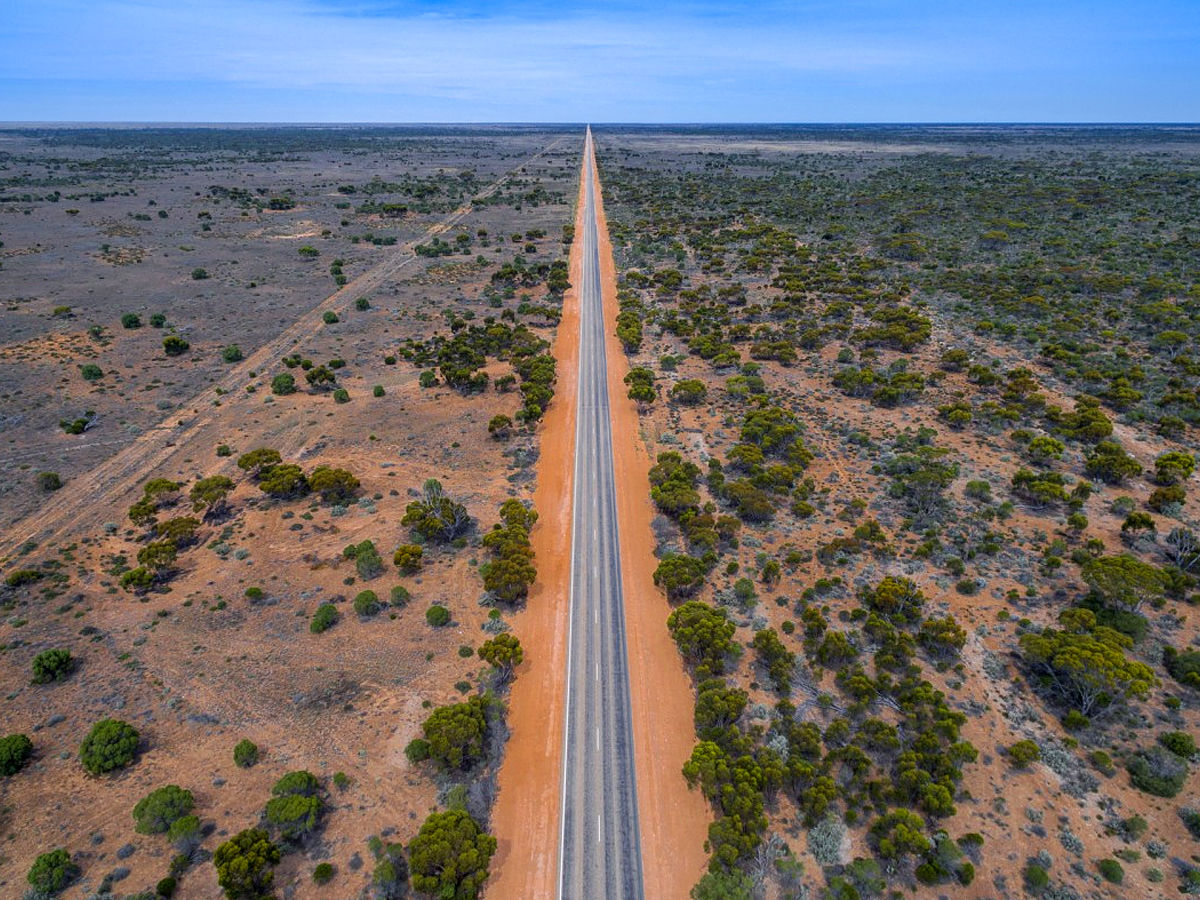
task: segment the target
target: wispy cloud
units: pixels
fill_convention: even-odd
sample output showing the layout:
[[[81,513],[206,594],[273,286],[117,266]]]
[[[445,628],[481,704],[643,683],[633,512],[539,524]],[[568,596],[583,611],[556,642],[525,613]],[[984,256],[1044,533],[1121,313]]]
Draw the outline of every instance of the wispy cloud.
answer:
[[[632,2],[518,0],[488,3],[477,0],[194,0],[12,0],[0,38],[0,118],[26,106],[22,93],[52,94],[54,85],[112,85],[114,90],[154,97],[168,85],[192,85],[196,93],[215,100],[223,90],[234,108],[238,95],[290,94],[285,117],[294,118],[307,91],[361,105],[362,97],[390,96],[427,111],[444,102],[448,118],[488,118],[491,111],[528,110],[521,118],[553,118],[579,107],[579,118],[620,110],[704,112],[705,91],[718,113],[699,118],[731,118],[731,112],[789,120],[851,96],[911,104],[901,91],[921,91],[931,110],[977,81],[1010,86],[1015,95],[1031,89],[1034,76],[1073,82],[1122,68],[1121,59],[1101,61],[1115,48],[1197,37],[1199,14],[1169,17],[1144,11],[1136,16],[1116,3],[1067,3],[1048,9],[1032,0],[1016,0],[1000,12],[973,4],[847,0],[840,2],[681,3],[667,0],[649,10]],[[1180,47],[1178,65],[1193,89],[1199,65]],[[1132,63],[1133,75],[1145,80],[1146,59]]]

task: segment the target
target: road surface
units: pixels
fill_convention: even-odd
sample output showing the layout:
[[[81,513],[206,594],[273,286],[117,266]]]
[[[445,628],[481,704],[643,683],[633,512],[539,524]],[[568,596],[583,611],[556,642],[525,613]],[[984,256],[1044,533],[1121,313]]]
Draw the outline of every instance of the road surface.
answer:
[[[558,894],[562,900],[605,898],[639,900],[644,896],[618,537],[615,484],[593,176],[594,156],[590,128],[586,136],[582,177],[585,183],[585,226],[581,235],[583,264],[579,289],[580,325],[571,573]]]

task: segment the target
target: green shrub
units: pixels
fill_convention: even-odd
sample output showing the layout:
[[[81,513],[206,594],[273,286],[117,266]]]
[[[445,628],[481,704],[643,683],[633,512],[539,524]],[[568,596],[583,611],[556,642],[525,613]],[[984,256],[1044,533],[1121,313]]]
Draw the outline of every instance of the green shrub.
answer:
[[[100,775],[129,765],[133,762],[140,739],[138,732],[126,722],[113,719],[105,719],[95,724],[80,746],[80,758],[85,770],[94,775]]]
[[[120,320],[123,327],[127,329],[135,329],[141,327],[142,323],[140,316],[135,313],[126,313],[121,316]]]
[[[233,752],[233,758],[236,765],[241,768],[248,768],[254,765],[258,761],[259,753],[259,748],[253,741],[244,738],[235,745]]]
[[[334,401],[340,404],[349,402],[350,396],[347,390],[343,388],[337,388],[332,394]]]
[[[1176,796],[1182,788],[1187,775],[1187,766],[1183,761],[1162,747],[1155,746],[1140,752],[1127,762],[1127,768],[1130,773],[1132,784],[1139,789],[1156,796],[1170,798]]]
[[[319,795],[320,787],[318,780],[309,772],[300,770],[288,773],[279,779],[272,789],[272,799],[268,801],[265,810],[265,818],[268,824],[279,830],[281,837],[286,840],[301,840],[315,831],[324,806]]]
[[[334,868],[330,863],[324,862],[319,864],[314,868],[312,876],[314,883],[321,885],[328,883],[334,877]]]
[[[353,605],[356,613],[361,616],[366,617],[373,616],[379,612],[382,607],[377,594],[373,591],[369,590],[365,590],[358,593],[354,598]]]
[[[428,624],[433,627],[442,627],[448,625],[451,620],[451,615],[448,609],[438,604],[434,604],[427,609],[425,617]]]
[[[76,662],[69,650],[58,648],[44,651],[35,656],[32,662],[32,680],[34,684],[44,684],[64,681],[74,670]]]
[[[235,344],[225,346],[222,350],[222,358],[225,363],[235,363],[244,359],[243,353],[239,345]]]
[[[322,319],[325,324],[330,325],[338,323],[339,319],[338,315],[332,310],[327,310],[322,314]]]
[[[409,861],[413,888],[422,893],[460,900],[475,900],[488,876],[490,860],[496,849],[496,839],[484,832],[470,815],[462,810],[454,809],[430,814],[409,846]]]
[[[192,269],[191,276],[192,280],[203,280],[208,278],[209,276],[207,272],[204,268],[199,267]]]
[[[429,742],[422,738],[416,738],[408,743],[404,752],[409,762],[415,764],[429,759],[431,754],[431,748]]]
[[[391,588],[389,599],[390,605],[394,607],[406,607],[411,600],[411,595],[408,589],[402,585],[396,585]]]
[[[169,900],[172,898],[177,888],[177,881],[175,877],[171,876],[167,876],[158,881],[155,888],[155,894],[159,897]]]
[[[1104,880],[1113,884],[1122,884],[1124,876],[1124,870],[1120,863],[1115,859],[1107,858],[1098,861],[1097,867]]]
[[[1159,743],[1172,753],[1181,758],[1188,759],[1196,753],[1197,747],[1193,736],[1188,733],[1180,731],[1163,732],[1159,737]]]
[[[281,373],[273,378],[271,384],[271,390],[273,394],[283,396],[295,393],[296,389],[296,382],[294,377],[289,373]]]
[[[319,606],[311,619],[309,628],[311,633],[316,634],[321,633],[334,625],[337,621],[339,617],[336,607],[330,603],[326,603]]]
[[[383,572],[385,568],[381,557],[372,541],[366,540],[356,545],[356,551],[354,556],[356,572],[361,579],[368,580],[375,578]]]
[[[177,335],[169,335],[164,338],[162,343],[164,351],[167,356],[179,356],[186,352],[190,347],[190,343]]]
[[[38,488],[45,492],[52,492],[58,490],[62,487],[63,483],[61,476],[57,472],[47,471],[41,471],[36,474],[35,478],[35,482]]]
[[[80,373],[82,378],[86,381],[96,381],[102,378],[104,374],[103,370],[97,365],[88,363],[80,366]]]
[[[1026,768],[1033,763],[1041,759],[1041,751],[1037,744],[1031,740],[1021,740],[1012,745],[1008,750],[1010,762],[1014,768]]]
[[[5,777],[14,775],[27,764],[32,755],[33,745],[30,739],[24,734],[14,733],[0,739],[0,775]]]
[[[280,849],[272,843],[265,829],[246,829],[218,847],[213,858],[217,873],[219,886],[223,889],[228,900],[260,900],[272,896],[273,868],[280,860],[282,855]]]
[[[141,834],[159,834],[167,831],[179,819],[190,813],[195,805],[194,798],[191,792],[176,785],[167,785],[153,791],[136,804],[133,811],[136,831]]]
[[[73,863],[67,850],[59,848],[38,856],[27,874],[27,881],[35,890],[47,895],[56,895],[71,883],[80,873],[79,867]]]
[[[423,548],[416,544],[403,544],[395,552],[393,558],[394,565],[402,572],[406,574],[411,574],[420,570],[422,564]]]
[[[1030,890],[1037,891],[1046,887],[1049,883],[1049,877],[1047,871],[1039,865],[1031,863],[1024,868],[1023,876],[1025,884]]]

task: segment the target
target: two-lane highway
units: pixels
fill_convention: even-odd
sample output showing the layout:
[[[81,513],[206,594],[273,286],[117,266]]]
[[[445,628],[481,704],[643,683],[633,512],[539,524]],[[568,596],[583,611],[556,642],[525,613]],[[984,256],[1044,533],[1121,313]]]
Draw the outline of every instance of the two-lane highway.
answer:
[[[643,884],[617,521],[616,497],[595,202],[594,154],[591,132],[587,130],[582,174],[585,184],[585,222],[582,234],[582,273],[579,287],[580,327],[570,598],[558,895],[565,900],[604,899],[641,900]]]

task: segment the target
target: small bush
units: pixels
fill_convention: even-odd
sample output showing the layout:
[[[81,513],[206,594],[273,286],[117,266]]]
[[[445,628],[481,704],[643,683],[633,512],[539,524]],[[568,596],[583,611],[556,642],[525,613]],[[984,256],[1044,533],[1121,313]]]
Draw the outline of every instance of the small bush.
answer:
[[[336,607],[330,603],[326,603],[319,606],[315,612],[310,622],[310,632],[314,634],[319,634],[331,627],[336,623],[339,617]]]
[[[235,745],[233,752],[233,758],[236,765],[241,768],[248,768],[254,765],[258,761],[259,753],[259,748],[255,743],[248,739],[243,739]]]
[[[333,878],[334,872],[334,867],[329,863],[325,862],[317,865],[314,869],[312,876],[313,882],[321,886],[327,883]]]
[[[1102,877],[1108,882],[1114,884],[1122,884],[1124,876],[1124,870],[1120,863],[1114,859],[1107,858],[1098,861],[1097,867]]]
[[[142,327],[142,322],[140,316],[135,313],[127,313],[122,315],[120,320],[123,327],[127,329],[134,329]]]
[[[371,590],[364,590],[356,595],[353,602],[354,609],[357,614],[364,617],[368,617],[376,615],[382,607],[377,594]]]
[[[1008,755],[1013,768],[1026,768],[1041,758],[1041,751],[1037,744],[1031,740],[1022,740],[1017,742],[1009,748]]]
[[[1139,789],[1156,796],[1171,798],[1177,795],[1182,788],[1187,772],[1187,764],[1163,748],[1155,746],[1139,753],[1127,763],[1127,768],[1130,773],[1132,784]]]
[[[395,552],[393,558],[394,565],[406,574],[411,574],[420,570],[422,564],[423,548],[416,544],[406,544],[400,546]]]
[[[63,681],[75,670],[75,660],[69,650],[58,648],[44,651],[35,656],[32,662],[32,680],[34,684],[44,684]]]
[[[449,624],[451,620],[451,616],[449,610],[445,607],[434,603],[427,611],[426,614],[426,623],[433,627],[442,627]]]
[[[153,791],[138,802],[133,811],[136,831],[141,834],[160,834],[166,832],[179,819],[189,814],[195,805],[194,798],[191,792],[176,785],[167,785]]]
[[[1046,887],[1049,883],[1049,877],[1047,871],[1039,865],[1030,863],[1024,870],[1023,875],[1025,885],[1031,890],[1039,890]]]
[[[173,897],[177,887],[177,881],[175,877],[171,876],[166,876],[157,883],[155,888],[155,892],[158,897],[166,898],[168,900]]]
[[[280,396],[289,395],[296,392],[296,385],[295,378],[289,373],[282,373],[273,378],[271,384],[271,390],[273,394]]]
[[[1188,733],[1180,731],[1166,732],[1159,736],[1159,743],[1172,753],[1183,759],[1188,759],[1196,753],[1197,747],[1194,738]]]
[[[235,363],[244,359],[243,353],[239,345],[235,344],[231,344],[224,347],[222,351],[222,358],[225,363]]]
[[[10,734],[0,740],[0,776],[8,777],[14,775],[24,767],[32,756],[33,745],[30,739],[25,734]]]
[[[429,742],[422,738],[417,738],[409,742],[405,749],[405,754],[410,763],[415,764],[429,759],[431,754],[431,748]]]
[[[406,607],[411,600],[411,595],[408,589],[402,585],[396,585],[391,588],[389,597],[390,605],[394,607]]]
[[[36,474],[35,479],[35,483],[40,490],[47,492],[52,492],[60,489],[63,483],[61,477],[58,473],[50,471],[43,471]]]
[[[334,401],[340,404],[350,402],[350,396],[347,390],[343,388],[337,388],[332,395]]]
[[[327,310],[323,313],[322,318],[323,322],[328,325],[339,323],[339,318],[335,312],[331,310]]]
[[[81,376],[85,381],[96,381],[102,378],[104,374],[103,370],[98,365],[92,364],[85,364],[79,367]]]
[[[71,883],[80,873],[79,867],[73,863],[67,850],[59,848],[38,856],[27,874],[27,881],[35,890],[48,895],[56,895]]]
[[[80,749],[80,759],[86,770],[93,775],[99,775],[127,766],[133,762],[140,739],[138,732],[126,722],[113,719],[106,719],[97,723],[82,743]]]
[[[208,278],[209,276],[207,272],[204,268],[199,267],[192,269],[191,276],[192,280],[203,280]]]
[[[167,356],[179,356],[186,352],[190,347],[189,342],[177,335],[168,335],[163,341],[163,347],[164,351]]]

